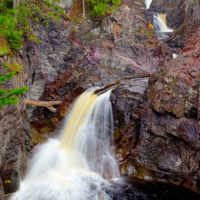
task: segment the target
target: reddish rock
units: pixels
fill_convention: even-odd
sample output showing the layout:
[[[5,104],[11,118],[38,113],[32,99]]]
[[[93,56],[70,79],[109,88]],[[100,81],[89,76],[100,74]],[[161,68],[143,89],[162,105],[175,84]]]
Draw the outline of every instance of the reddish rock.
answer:
[[[177,117],[181,117],[185,116],[189,117],[193,117],[197,116],[198,96],[199,90],[200,79],[198,74],[200,70],[200,40],[199,36],[200,32],[200,28],[193,36],[187,46],[183,49],[178,57],[164,65],[162,69],[157,72],[151,77],[149,85],[150,85],[147,96],[152,106],[157,112],[162,113],[172,113]]]
[[[145,181],[160,182],[181,185],[199,193],[200,172],[199,168],[200,158],[200,141],[197,123],[197,101],[199,89],[199,31],[188,35],[187,44],[177,58],[166,63],[169,59],[169,53],[157,39],[152,28],[145,19],[146,12],[141,2],[128,0],[123,2],[117,11],[109,16],[94,22],[87,20],[80,24],[76,25],[77,31],[73,30],[73,23],[69,21],[62,21],[57,24],[50,22],[48,27],[39,28],[36,32],[42,42],[36,44],[30,43],[25,47],[30,66],[29,82],[30,88],[28,98],[39,100],[60,100],[64,101],[57,107],[59,112],[53,113],[44,108],[27,109],[32,126],[31,130],[35,137],[31,139],[33,145],[46,139],[42,133],[52,133],[67,112],[70,105],[75,98],[89,87],[106,85],[122,79],[119,85],[113,92],[111,96],[115,127],[114,143],[116,148],[116,154],[122,174],[141,179]],[[16,115],[4,130],[3,134],[8,135],[6,147],[7,154],[3,153],[3,163],[0,168],[6,193],[16,190],[18,182],[18,177],[22,174],[25,158],[24,144],[29,143],[24,137],[25,133],[20,120],[15,118],[21,113],[16,111],[16,107],[5,111],[7,116],[8,112]],[[149,82],[145,77],[150,75],[160,68],[160,70],[153,74]],[[182,9],[185,5],[179,0],[180,4]],[[19,128],[16,133],[14,126]]]
[[[124,175],[128,175],[134,178],[138,178],[144,181],[151,182],[164,182],[170,184],[181,186],[182,185],[187,188],[198,193],[199,193],[199,187],[200,175],[199,171],[200,155],[200,136],[198,130],[198,123],[197,116],[190,118],[185,117],[177,118],[169,114],[160,114],[152,109],[145,96],[145,92],[148,86],[143,79],[135,80],[134,79],[121,83],[113,92],[111,98],[113,106],[113,110],[115,126],[115,136],[114,140],[116,149],[116,156],[118,160],[121,172]]]
[[[0,179],[0,200],[5,200],[4,195],[4,191],[3,184],[1,178]]]
[[[90,87],[107,85],[122,79],[137,77],[145,77],[152,73],[163,64],[168,53],[161,45],[158,41],[156,36],[152,28],[148,26],[144,18],[144,8],[142,3],[133,2],[128,0],[122,4],[116,12],[95,22],[94,21],[86,20],[76,26],[77,31],[73,31],[73,22],[68,22],[67,26],[63,26],[64,21],[61,21],[59,24],[49,23],[49,27],[40,28],[36,32],[42,42],[41,44],[27,44],[27,54],[30,64],[31,74],[29,98],[36,100],[63,100],[63,103],[58,106],[58,112],[54,114],[49,111],[45,108],[36,108],[33,113],[33,108],[28,107],[29,118],[33,126],[37,133],[47,133],[51,132],[67,112],[69,105],[80,93]]]

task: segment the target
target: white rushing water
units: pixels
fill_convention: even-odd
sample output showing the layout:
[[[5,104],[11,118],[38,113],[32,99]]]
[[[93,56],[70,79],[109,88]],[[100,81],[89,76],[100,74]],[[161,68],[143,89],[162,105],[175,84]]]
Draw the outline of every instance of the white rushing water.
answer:
[[[154,28],[158,37],[160,40],[165,39],[169,36],[170,33],[174,31],[173,29],[168,28],[167,24],[166,23],[166,15],[164,14],[155,14],[153,17]]]
[[[90,90],[85,92],[78,98],[73,106],[71,111],[67,118],[61,134],[58,138],[50,139],[45,143],[39,146],[35,152],[33,157],[30,162],[27,173],[24,179],[20,184],[20,189],[11,198],[11,200],[100,200],[111,200],[102,189],[105,185],[109,185],[109,180],[113,178],[119,177],[119,173],[117,164],[112,154],[110,147],[110,137],[112,134],[113,128],[112,107],[109,99],[110,95],[110,90],[100,95],[93,94],[94,90]]]
[[[172,56],[173,59],[176,59],[178,55],[179,54],[173,53]]]
[[[145,5],[147,9],[149,9],[151,5],[152,1],[153,0],[145,0]]]

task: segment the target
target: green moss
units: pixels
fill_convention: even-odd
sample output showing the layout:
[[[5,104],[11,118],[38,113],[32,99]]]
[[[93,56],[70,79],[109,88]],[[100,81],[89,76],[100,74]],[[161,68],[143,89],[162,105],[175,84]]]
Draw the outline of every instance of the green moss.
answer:
[[[16,73],[19,73],[21,70],[22,66],[18,63],[14,63],[8,64],[9,63],[4,63],[4,66],[7,70],[12,71]]]
[[[31,145],[34,146],[47,140],[47,137],[44,136],[36,132],[33,134],[33,136],[31,140]]]

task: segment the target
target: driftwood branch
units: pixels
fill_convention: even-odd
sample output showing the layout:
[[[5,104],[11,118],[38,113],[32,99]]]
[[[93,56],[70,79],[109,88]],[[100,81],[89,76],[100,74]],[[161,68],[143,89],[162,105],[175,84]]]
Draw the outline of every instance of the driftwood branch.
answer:
[[[44,101],[34,100],[26,99],[25,102],[27,105],[38,106],[45,107],[51,111],[51,112],[55,112],[58,110],[52,106],[57,105],[61,103],[63,101]]]

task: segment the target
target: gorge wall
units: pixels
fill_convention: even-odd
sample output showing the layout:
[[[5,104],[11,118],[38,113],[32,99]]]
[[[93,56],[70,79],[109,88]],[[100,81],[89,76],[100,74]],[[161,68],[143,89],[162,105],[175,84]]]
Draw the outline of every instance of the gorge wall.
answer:
[[[28,153],[31,149],[30,146],[31,134],[29,128],[30,126],[27,117],[25,104],[23,103],[23,99],[21,98],[22,102],[20,104],[5,106],[0,107],[0,199],[4,200],[4,191],[6,194],[15,191],[18,187],[19,181],[19,177],[22,177],[24,172],[27,160]],[[22,70],[13,78],[8,81],[1,84],[1,89],[11,89],[19,87],[22,87],[27,84],[29,71],[29,64],[24,52],[19,55],[12,57],[5,56],[0,58],[0,65],[2,70],[5,70],[2,65],[5,63],[16,63],[21,64]]]
[[[200,27],[199,20],[200,2],[196,1],[192,2],[184,0],[174,1],[159,1],[153,0],[150,9],[146,10],[142,1],[125,0],[120,6],[116,12],[108,16],[95,21],[87,19],[78,23],[73,20],[63,19],[57,24],[51,21],[48,27],[38,28],[35,32],[42,43],[27,42],[24,52],[17,59],[23,66],[23,71],[20,76],[20,80],[30,86],[25,98],[44,101],[59,100],[63,101],[57,108],[57,112],[53,113],[42,107],[33,107],[25,106],[23,99],[21,104],[14,106],[1,107],[0,114],[0,153],[0,199],[4,200],[4,193],[10,193],[15,191],[26,164],[26,159],[33,146],[45,140],[49,135],[53,135],[58,128],[71,103],[75,98],[89,87],[107,85],[120,80],[119,84],[113,91],[111,97],[115,126],[114,146],[122,174],[148,182],[163,182],[183,186],[200,194],[200,137],[199,107],[200,63]],[[176,29],[165,41],[159,42],[152,26],[152,13],[161,12],[167,13],[167,20],[169,27]],[[174,52],[179,54],[176,59],[171,58]],[[17,81],[9,84],[21,87]],[[76,8],[72,5],[69,14]]]

